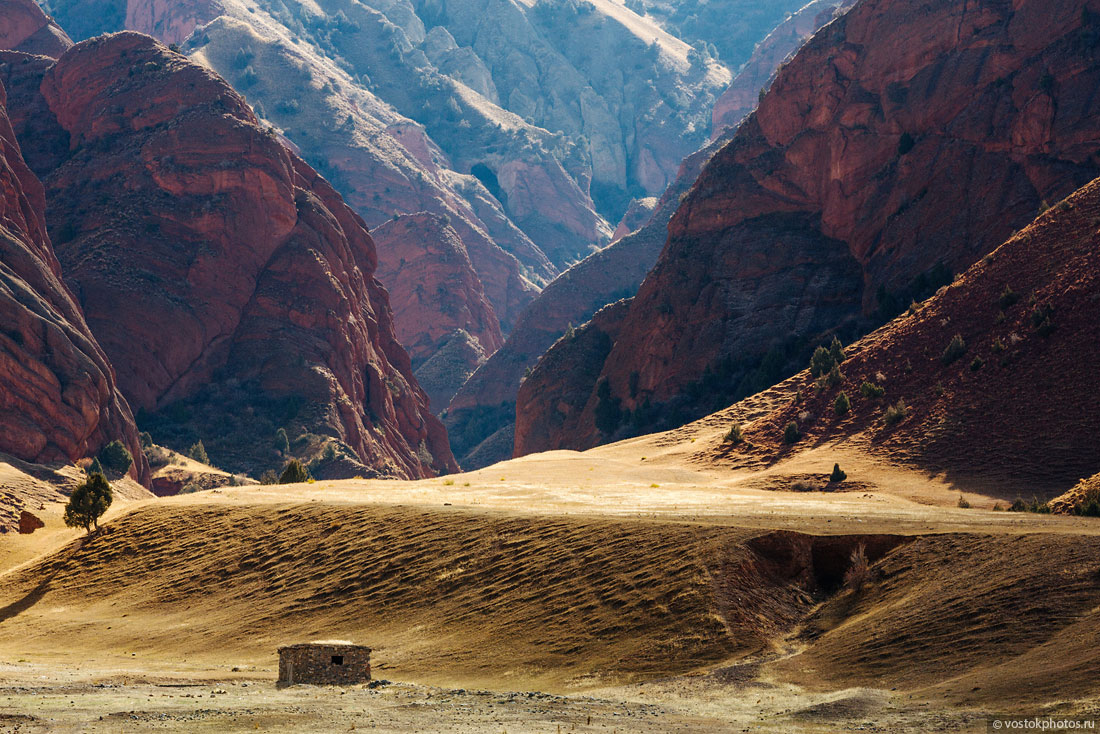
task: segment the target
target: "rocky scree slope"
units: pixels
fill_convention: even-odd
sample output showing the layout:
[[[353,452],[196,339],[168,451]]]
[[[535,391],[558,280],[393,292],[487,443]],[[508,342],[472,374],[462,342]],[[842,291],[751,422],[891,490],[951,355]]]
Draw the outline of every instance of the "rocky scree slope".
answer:
[[[84,308],[90,326],[114,364],[123,394],[143,413],[159,442],[181,449],[202,438],[213,461],[229,470],[257,472],[283,462],[275,431],[283,427],[300,444],[332,443],[331,458],[343,460],[356,473],[416,478],[456,469],[442,425],[427,410],[427,400],[412,375],[408,355],[396,340],[386,292],[374,279],[376,252],[363,221],[348,208],[331,186],[260,125],[246,103],[219,77],[146,36],[126,32],[79,43],[46,69],[36,58],[10,67],[41,76],[39,86],[22,82],[20,108],[36,114],[20,122],[25,147],[46,146],[36,159],[57,163],[44,177],[49,205],[47,217],[65,277]]]
[[[1064,3],[1053,9],[1034,0],[1015,4],[869,0],[861,3],[816,34],[779,74],[757,110],[710,161],[671,221],[665,250],[635,297],[581,410],[566,417],[554,434],[529,440],[516,433],[517,454],[560,447],[582,449],[635,430],[651,430],[705,414],[753,390],[764,372],[775,381],[803,366],[813,345],[831,332],[856,335],[924,294],[948,275],[963,270],[1032,219],[1044,201],[1055,201],[1100,173],[1096,129],[1100,64],[1100,5],[1096,1]],[[547,394],[537,412],[522,418],[529,426],[547,422],[559,401]]]

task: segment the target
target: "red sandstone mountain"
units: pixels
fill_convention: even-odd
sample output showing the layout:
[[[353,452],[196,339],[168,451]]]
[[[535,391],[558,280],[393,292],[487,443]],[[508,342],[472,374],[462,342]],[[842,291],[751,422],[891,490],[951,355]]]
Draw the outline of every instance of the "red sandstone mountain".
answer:
[[[441,385],[438,390],[430,390],[433,412],[442,412],[464,379],[478,367],[481,358],[498,350],[503,341],[497,319],[488,301],[461,239],[448,221],[438,216],[424,212],[396,217],[371,231],[378,253],[377,278],[385,284],[390,295],[397,337],[411,357],[414,371],[437,354],[459,330],[476,339],[476,346],[466,352],[469,363],[453,365],[455,376],[449,389]]]
[[[396,340],[386,292],[375,279],[375,248],[365,226],[325,181],[259,125],[248,106],[222,79],[144,35],[122,32],[77,44],[47,70],[33,57],[22,68],[42,70],[39,101],[25,79],[20,107],[43,115],[22,122],[26,147],[49,147],[38,159],[57,158],[58,165],[44,176],[49,203],[48,218],[66,279],[83,305],[90,326],[114,364],[123,394],[149,416],[155,433],[181,445],[202,437],[213,461],[228,468],[258,470],[278,463],[274,431],[283,426],[297,443],[313,445],[324,435],[338,440],[337,452],[351,454],[365,472],[413,478],[456,469],[442,425],[427,411],[427,399],[414,380],[408,355]],[[33,133],[59,126],[68,136],[67,150],[57,151],[58,137]]]
[[[3,0],[0,4],[0,49],[11,50],[56,57],[72,46],[72,41],[54,21],[46,16],[33,0]]]
[[[0,107],[0,451],[29,462],[71,462],[96,454],[106,443],[121,439],[136,459],[130,475],[148,484],[148,465],[142,452],[130,408],[118,391],[114,373],[104,353],[89,330],[81,312],[61,278],[61,270],[47,234],[44,212],[46,208],[42,185],[25,164],[5,110]],[[0,105],[9,104],[0,87]]]
[[[945,475],[960,486],[1012,498],[1048,497],[1071,489],[1080,479],[1100,471],[1096,437],[1100,429],[1100,373],[1094,368],[1100,356],[1100,182],[1098,178],[1050,209],[929,300],[847,348],[840,382],[819,388],[806,370],[782,386],[788,398],[776,409],[743,425],[745,443],[705,448],[734,463],[768,461],[823,444],[854,440],[873,446],[876,453]],[[907,406],[903,417],[890,425],[884,412],[900,400]],[[794,421],[802,437],[792,445],[784,441],[784,428]],[[885,389],[881,397],[867,397],[860,390],[866,380]],[[851,410],[840,416],[833,406],[842,391],[849,397]],[[739,405],[727,411],[731,423],[738,420]],[[957,334],[961,341],[948,352]]]
[[[826,23],[833,19],[835,13],[852,5],[855,0],[812,0],[803,7],[791,14],[757,45],[751,56],[716,102],[712,111],[711,137],[716,138],[725,129],[736,125],[755,109],[762,92],[768,88],[780,64],[801,47],[809,37]]]
[[[861,330],[875,311],[905,304],[942,271],[962,271],[1031,219],[1044,200],[1054,201],[1099,174],[1096,89],[1100,81],[1100,2],[1079,0],[1054,6],[1034,0],[1007,5],[988,1],[961,5],[949,0],[866,0],[816,34],[778,75],[756,112],[741,125],[732,141],[713,157],[672,220],[665,250],[631,305],[582,410],[553,435],[530,441],[517,434],[517,454],[559,446],[585,449],[635,426],[647,430],[660,415],[683,422],[743,393],[762,372],[777,378],[803,364],[810,347],[831,330]],[[557,400],[545,394],[539,413],[522,417],[531,425],[547,420]]]

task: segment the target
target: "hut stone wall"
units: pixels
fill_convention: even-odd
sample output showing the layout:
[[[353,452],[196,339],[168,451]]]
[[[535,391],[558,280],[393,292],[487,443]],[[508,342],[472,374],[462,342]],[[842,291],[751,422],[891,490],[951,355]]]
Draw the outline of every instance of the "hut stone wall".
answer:
[[[333,685],[352,685],[371,681],[370,658],[370,648],[351,644],[309,643],[279,647],[279,673],[278,684],[283,685],[306,684]]]

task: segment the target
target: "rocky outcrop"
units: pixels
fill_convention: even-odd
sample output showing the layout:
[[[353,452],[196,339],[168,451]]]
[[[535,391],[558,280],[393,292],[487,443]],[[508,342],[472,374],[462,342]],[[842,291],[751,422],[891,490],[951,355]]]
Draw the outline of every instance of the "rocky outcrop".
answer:
[[[748,61],[755,48],[767,34],[799,10],[807,0],[771,0],[764,2],[757,0],[626,0],[627,7],[655,22],[665,29],[698,49],[716,57],[729,68],[736,70]]]
[[[824,25],[853,4],[855,0],[813,0],[791,14],[759,43],[746,63],[739,70],[731,83],[716,101],[712,111],[711,136],[716,138],[723,130],[737,125],[754,110],[762,94],[770,85],[780,65],[799,49],[810,36]]]
[[[923,294],[943,273],[962,271],[1034,216],[1044,200],[1053,201],[1100,173],[1096,128],[1100,7],[1079,0],[1051,10],[1036,0],[1014,4],[867,0],[817,33],[779,74],[756,111],[711,160],[669,224],[669,240],[658,263],[636,295],[602,371],[611,401],[619,401],[624,430],[646,406],[681,421],[703,414],[754,387],[761,372],[778,379],[802,366],[809,348],[829,331],[857,332]],[[598,399],[594,391],[574,432],[554,439],[553,444],[582,449],[621,434],[596,427]],[[535,452],[545,446],[525,443],[516,449]]]
[[[0,48],[47,56],[56,57],[72,46],[72,41],[52,19],[48,18],[33,0],[3,0],[0,4]]]
[[[427,410],[427,400],[413,378],[409,358],[395,337],[387,295],[375,279],[375,249],[364,224],[321,177],[260,126],[247,104],[219,77],[144,35],[122,32],[77,44],[46,72],[40,87],[48,109],[70,138],[70,156],[45,178],[50,203],[49,218],[66,278],[85,309],[91,328],[115,364],[124,394],[145,413],[159,443],[182,449],[201,437],[213,461],[226,469],[256,472],[276,462],[275,431],[334,436],[361,462],[363,472],[407,478],[455,470],[443,427]]]
[[[18,532],[21,534],[31,534],[36,530],[45,527],[45,523],[39,518],[26,510],[22,510],[19,517],[18,524]]]
[[[371,231],[378,253],[377,277],[390,293],[397,337],[409,353],[415,371],[432,358],[460,331],[472,337],[477,343],[469,349],[457,349],[460,338],[442,359],[455,368],[456,374],[470,375],[485,355],[494,353],[503,342],[498,323],[460,237],[447,220],[426,212],[396,217]],[[433,381],[437,386],[432,405],[437,412],[444,408],[452,396],[438,381]],[[450,364],[461,353],[468,361],[462,364]]]
[[[657,206],[658,202],[658,197],[647,197],[632,200],[625,213],[613,233],[612,238],[613,243],[638,230],[647,223]]]
[[[110,363],[88,328],[80,309],[61,279],[61,269],[49,240],[44,215],[46,208],[42,185],[23,161],[16,137],[5,112],[0,108],[0,314],[0,450],[25,461],[41,463],[70,462],[93,455],[112,440],[121,440],[136,458],[130,475],[143,482],[148,482],[148,466],[142,454],[130,408],[120,394]],[[0,104],[8,105],[7,96],[0,96]]]
[[[729,138],[728,133],[683,161],[676,181],[664,193],[645,226],[582,261],[553,281],[525,310],[502,348],[488,359],[462,386],[451,402],[444,417],[454,450],[465,468],[471,469],[511,457],[514,438],[516,393],[525,374],[534,369],[543,353],[556,342],[559,352],[565,352],[587,341],[558,341],[568,330],[586,322],[603,306],[633,295],[660,253],[667,235],[667,224],[681,198],[688,190],[706,162]],[[586,370],[577,370],[549,381],[573,380],[570,392],[595,388]],[[557,364],[568,363],[563,357]]]
[[[878,455],[946,476],[954,486],[1011,500],[1049,497],[1075,488],[1053,506],[1065,512],[1095,498],[1096,481],[1077,481],[1100,471],[1094,438],[1100,427],[1100,373],[1090,367],[1100,356],[1100,254],[1100,178],[1055,205],[927,301],[845,349],[839,381],[817,388],[808,372],[796,376],[787,387],[800,397],[743,426],[746,442],[755,448],[722,446],[725,459],[736,461],[742,454],[763,451],[770,461],[807,448],[859,436],[864,445],[869,441]],[[784,441],[784,429],[793,420],[802,436],[793,446]],[[851,409],[839,416],[833,406],[842,391],[849,397]],[[866,394],[860,389],[866,380],[883,389],[883,395]]]

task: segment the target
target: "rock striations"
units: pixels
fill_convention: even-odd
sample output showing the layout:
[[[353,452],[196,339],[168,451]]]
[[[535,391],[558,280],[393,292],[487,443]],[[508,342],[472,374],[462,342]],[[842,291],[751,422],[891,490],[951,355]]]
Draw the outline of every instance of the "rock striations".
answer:
[[[81,311],[61,277],[61,270],[47,234],[43,186],[23,161],[16,137],[5,111],[0,108],[0,451],[31,463],[70,462],[95,455],[105,444],[120,439],[136,458],[130,475],[147,485],[150,473],[141,448],[131,411],[119,391],[110,363],[85,323]],[[0,104],[9,104],[0,90]]]
[[[121,32],[77,44],[43,73],[39,91],[46,107],[28,98],[25,109],[48,109],[51,119],[25,123],[23,128],[61,126],[69,146],[45,178],[49,207],[47,218],[67,280],[83,306],[91,328],[114,364],[123,393],[148,418],[156,433],[181,447],[201,437],[214,462],[229,469],[255,471],[279,463],[275,434],[279,427],[308,444],[313,436],[329,436],[359,463],[361,473],[418,478],[456,469],[442,425],[427,410],[427,399],[414,380],[408,355],[396,339],[386,291],[375,281],[376,250],[365,226],[327,182],[260,125],[247,104],[219,77],[145,35]],[[58,137],[28,135],[24,146],[56,146]],[[38,156],[43,162],[58,154],[53,149]]]
[[[865,0],[817,33],[780,72],[756,112],[740,125],[732,141],[713,157],[670,223],[668,244],[635,298],[582,409],[551,435],[533,439],[517,430],[516,454],[558,447],[585,448],[662,420],[681,422],[719,407],[753,387],[761,373],[775,379],[796,370],[813,344],[831,331],[857,332],[901,309],[949,273],[965,269],[1034,217],[1045,201],[1055,201],[1100,173],[1096,127],[1100,70],[1100,2],[1078,0],[1053,7],[1040,1],[956,3],[950,0]],[[547,394],[521,424],[547,422],[559,401]]]

